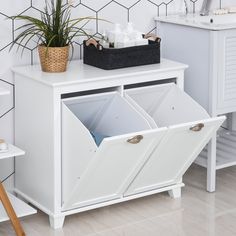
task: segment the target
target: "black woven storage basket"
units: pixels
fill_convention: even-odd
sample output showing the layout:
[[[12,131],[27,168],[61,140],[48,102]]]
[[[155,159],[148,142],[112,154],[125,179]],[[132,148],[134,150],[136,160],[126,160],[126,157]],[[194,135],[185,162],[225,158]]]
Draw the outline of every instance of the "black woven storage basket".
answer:
[[[151,64],[160,63],[160,41],[159,37],[155,42],[150,40],[148,45],[128,47],[119,49],[109,48],[104,48],[100,46],[96,47],[91,44],[87,46],[84,40],[84,63],[90,65],[103,69],[108,70],[129,67],[143,65]]]

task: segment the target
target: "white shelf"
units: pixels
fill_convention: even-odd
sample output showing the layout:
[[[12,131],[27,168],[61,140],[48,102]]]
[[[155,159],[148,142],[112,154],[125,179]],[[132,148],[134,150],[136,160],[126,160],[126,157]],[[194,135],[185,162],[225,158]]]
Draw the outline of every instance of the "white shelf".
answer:
[[[217,141],[216,160],[216,169],[220,169],[236,165],[236,132],[234,131],[232,132],[221,129],[218,134]],[[204,149],[196,160],[195,163],[201,166],[206,167],[207,167],[207,147],[204,148]]]
[[[9,198],[14,209],[18,217],[21,217],[34,214],[38,212],[33,208],[24,202],[13,195],[9,193],[8,194]],[[20,156],[25,154],[26,153],[22,150],[14,146],[15,145],[8,144],[8,151],[6,152],[0,152],[0,159],[4,159],[16,156]],[[8,220],[9,220],[9,218],[1,202],[0,203],[0,222],[2,222]]]
[[[36,214],[37,212],[36,210],[21,200],[17,198],[13,195],[9,193],[8,192],[8,196],[15,211],[17,216],[20,217],[28,216],[29,215]],[[1,222],[9,220],[9,217],[8,217],[2,204],[0,202],[0,222]]]
[[[25,153],[24,151],[14,146],[15,145],[8,144],[8,151],[6,152],[0,152],[0,160],[2,159],[9,158],[11,157],[24,155]]]
[[[2,87],[0,87],[0,95],[6,95],[10,94],[10,91]]]

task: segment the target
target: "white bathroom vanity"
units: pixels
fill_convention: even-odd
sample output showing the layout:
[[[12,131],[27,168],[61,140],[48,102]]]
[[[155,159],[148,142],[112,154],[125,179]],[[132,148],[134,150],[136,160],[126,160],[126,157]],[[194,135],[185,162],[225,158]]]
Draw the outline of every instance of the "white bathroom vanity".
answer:
[[[207,148],[206,147],[196,161],[201,166],[207,167],[207,190],[211,192],[215,191],[216,170],[231,166],[236,164],[236,118],[234,113],[236,110],[236,14],[230,14],[218,16],[213,15],[205,16],[196,15],[178,16],[174,16],[157,18],[157,31],[162,39],[162,52],[163,56],[188,64],[189,68],[186,72],[185,91],[207,110],[210,116],[216,117],[222,114],[228,114],[228,120],[226,129],[221,129],[213,138]]]
[[[185,172],[224,121],[225,117],[217,117],[211,118],[204,109],[183,91],[184,73],[187,66],[170,60],[162,59],[160,64],[151,65],[108,71],[85,65],[80,61],[71,61],[67,72],[56,74],[44,73],[38,65],[14,68],[16,93],[15,106],[15,135],[16,144],[26,150],[26,158],[16,162],[15,192],[49,215],[51,226],[55,228],[62,228],[65,216],[161,192],[166,191],[173,197],[181,197],[182,177]],[[95,139],[99,136],[103,137],[99,142]]]

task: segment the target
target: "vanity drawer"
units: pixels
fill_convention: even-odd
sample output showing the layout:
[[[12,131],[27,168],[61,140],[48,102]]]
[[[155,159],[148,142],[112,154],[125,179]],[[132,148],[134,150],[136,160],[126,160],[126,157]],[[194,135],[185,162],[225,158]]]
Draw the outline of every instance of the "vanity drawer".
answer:
[[[174,84],[170,83],[166,85],[157,85],[126,90],[124,98],[116,92],[84,96],[63,100],[62,107],[62,209],[67,210],[99,203],[120,198],[141,192],[180,182],[182,176],[222,123],[225,118],[210,118],[205,110]]]

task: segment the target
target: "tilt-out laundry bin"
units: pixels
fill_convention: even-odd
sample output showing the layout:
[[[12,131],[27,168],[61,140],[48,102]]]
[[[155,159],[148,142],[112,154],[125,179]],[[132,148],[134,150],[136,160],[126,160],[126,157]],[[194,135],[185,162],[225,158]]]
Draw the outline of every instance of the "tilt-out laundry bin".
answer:
[[[74,97],[62,100],[62,210],[68,210],[88,206],[118,199],[123,199],[127,197],[182,182],[182,176],[223,122],[225,117],[210,118],[206,111],[190,97],[173,83],[158,85],[126,89],[124,93],[114,92],[107,92]],[[96,136],[102,139],[97,143]]]
[[[155,125],[160,128],[167,127],[168,129],[165,136],[157,146],[150,157],[131,184],[125,193],[125,196],[151,190],[165,186],[171,185],[181,180],[183,175],[205,146],[209,141],[213,133],[217,130],[224,120],[224,116],[213,118],[211,118],[205,110],[187,94],[173,83],[168,84],[130,89],[126,89],[125,97],[136,109],[142,113],[147,114]]]

